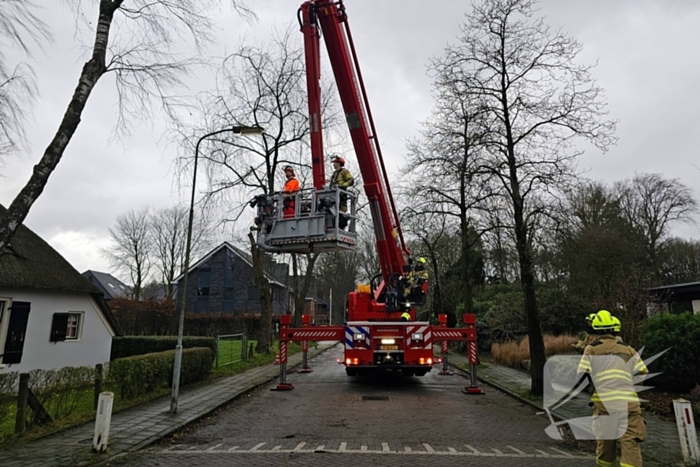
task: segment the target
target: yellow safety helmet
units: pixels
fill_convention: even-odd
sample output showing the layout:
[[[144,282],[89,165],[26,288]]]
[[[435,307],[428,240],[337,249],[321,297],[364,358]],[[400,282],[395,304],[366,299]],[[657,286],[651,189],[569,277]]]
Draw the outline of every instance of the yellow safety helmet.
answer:
[[[425,264],[427,262],[425,258],[424,257],[420,257],[418,260],[419,263],[421,263]]]
[[[401,315],[400,320],[403,321],[409,321],[411,320],[411,316],[410,313],[406,312],[405,312]]]
[[[593,321],[596,315],[596,313],[590,313],[592,314],[587,315],[585,319],[587,321]]]
[[[620,321],[617,317],[613,316],[612,319],[614,324],[613,331],[617,333],[619,333],[621,330],[621,323]]]
[[[595,315],[592,321],[592,327],[594,330],[605,331],[611,331],[615,328],[615,323],[613,317],[609,311],[605,310],[599,310]]]

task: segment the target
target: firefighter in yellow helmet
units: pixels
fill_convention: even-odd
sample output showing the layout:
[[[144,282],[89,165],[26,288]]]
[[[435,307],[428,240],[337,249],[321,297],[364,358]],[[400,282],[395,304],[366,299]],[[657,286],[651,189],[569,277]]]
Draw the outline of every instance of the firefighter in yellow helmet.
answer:
[[[596,313],[591,323],[593,331],[599,339],[586,347],[578,367],[578,373],[589,373],[595,390],[591,397],[591,401],[594,407],[593,414],[593,431],[596,437],[596,464],[601,467],[611,467],[616,465],[616,446],[619,439],[621,447],[620,467],[642,467],[642,458],[639,443],[645,440],[646,434],[645,422],[642,417],[639,399],[634,388],[634,375],[648,373],[646,366],[634,349],[617,340],[613,334],[616,324],[611,314],[606,309]]]
[[[401,314],[400,321],[404,322],[411,321],[411,316],[409,312],[405,312]]]

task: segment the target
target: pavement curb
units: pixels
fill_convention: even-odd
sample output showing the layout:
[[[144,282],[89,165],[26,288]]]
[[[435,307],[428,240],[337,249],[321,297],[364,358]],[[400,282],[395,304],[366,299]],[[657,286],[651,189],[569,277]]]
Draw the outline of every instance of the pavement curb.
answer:
[[[270,378],[268,378],[232,395],[224,401],[184,420],[133,446],[120,452],[105,458],[88,461],[92,465],[101,465],[113,461],[130,454],[133,454],[157,442],[189,425],[202,419],[219,409],[280,377],[278,374]],[[338,343],[319,349],[309,350],[308,359],[313,358],[328,350],[335,348]],[[300,362],[288,367],[288,369],[293,369],[303,364]]]
[[[528,405],[544,413],[544,408],[533,401],[525,398],[503,386],[490,380],[479,377],[477,372],[477,380],[483,383],[507,394],[520,402]],[[470,371],[456,364],[448,362],[449,365],[460,370],[470,376]],[[557,421],[563,421],[566,419],[550,411],[551,417]]]

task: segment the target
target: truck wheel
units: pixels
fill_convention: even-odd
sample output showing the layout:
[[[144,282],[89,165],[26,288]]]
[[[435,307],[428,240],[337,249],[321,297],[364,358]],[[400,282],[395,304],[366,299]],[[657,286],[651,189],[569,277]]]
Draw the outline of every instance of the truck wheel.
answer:
[[[357,376],[357,369],[353,368],[347,368],[347,366],[345,370],[348,377],[349,376]]]

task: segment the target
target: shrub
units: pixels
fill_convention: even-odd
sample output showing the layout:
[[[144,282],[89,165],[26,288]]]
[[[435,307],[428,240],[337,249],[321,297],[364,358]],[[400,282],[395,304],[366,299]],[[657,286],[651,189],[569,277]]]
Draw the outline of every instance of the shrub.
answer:
[[[644,349],[642,357],[648,358],[667,349],[671,349],[659,359],[659,363],[651,363],[650,371],[661,371],[660,375],[654,378],[650,383],[677,392],[686,392],[700,383],[700,339],[700,316],[689,313],[677,314],[668,314],[664,313],[648,320],[644,329],[643,339]]]
[[[175,351],[170,349],[169,351],[133,356],[114,360],[110,363],[109,374],[108,378],[119,386],[121,399],[128,398],[146,394],[154,390],[171,386],[172,379]],[[203,347],[183,349],[180,384],[184,385],[206,379],[213,364],[213,354],[210,348]]]
[[[67,417],[74,413],[78,403],[85,395],[93,391],[94,386],[95,370],[91,367],[65,367],[57,370],[33,370],[29,372],[29,387],[32,392],[51,418],[55,420]],[[33,414],[32,425],[36,420],[38,414]]]
[[[138,301],[121,298],[117,298],[110,301],[109,305],[113,315],[124,335],[172,335],[177,333],[179,312],[174,301],[166,300],[159,301],[155,300]],[[255,339],[259,336],[260,320],[259,313],[252,313],[248,312],[231,314],[215,313],[191,313],[187,312],[184,327],[188,335],[201,336],[214,336],[222,334],[233,334],[245,332],[250,339]]]
[[[525,360],[530,359],[529,348],[529,338],[526,336],[519,341],[510,341],[503,343],[493,343],[491,347],[491,355],[494,360],[505,365],[513,367],[518,367]],[[547,335],[543,335],[546,356],[550,356],[558,354],[572,353],[572,345],[577,341],[576,337],[568,335],[555,336]]]
[[[19,379],[18,372],[12,372],[0,374],[0,425],[12,412],[12,405],[16,402],[17,394],[17,387]]]
[[[112,338],[111,357],[112,360],[134,356],[167,351],[175,349],[177,342],[177,336],[128,336],[124,337],[116,337]],[[183,348],[207,347],[211,349],[214,356],[216,353],[216,339],[211,337],[191,337],[187,336],[183,338]]]

